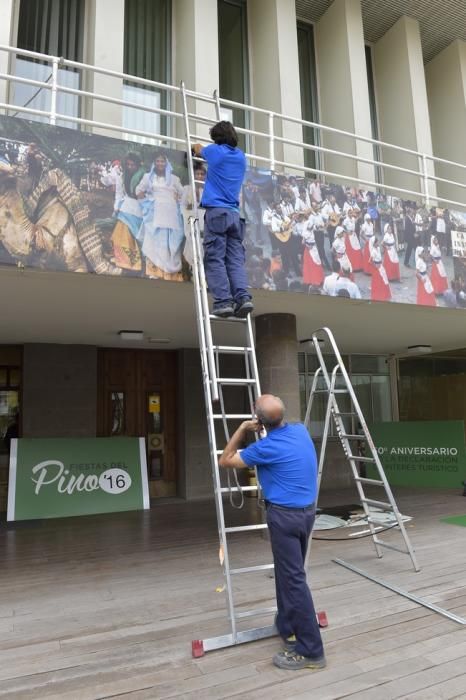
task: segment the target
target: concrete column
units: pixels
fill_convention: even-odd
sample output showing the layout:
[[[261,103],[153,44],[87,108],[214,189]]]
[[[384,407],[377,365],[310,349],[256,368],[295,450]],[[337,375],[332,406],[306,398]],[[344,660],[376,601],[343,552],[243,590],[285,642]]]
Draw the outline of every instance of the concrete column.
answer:
[[[125,0],[90,0],[87,7],[86,25],[87,29],[87,40],[85,48],[85,62],[107,69],[123,72],[124,62],[124,20]],[[90,76],[86,76],[84,81],[85,89],[92,90],[96,93],[121,99],[123,90],[122,80],[97,73]],[[122,110],[120,106],[101,101],[91,100],[86,111],[87,117],[96,121],[121,126],[122,122]],[[94,129],[98,133],[106,133],[106,130]]]
[[[3,0],[0,4],[0,44],[16,46],[16,37],[13,38],[14,0]],[[7,73],[10,65],[10,54],[0,51],[0,72]],[[6,80],[0,80],[0,102],[6,102],[8,97],[8,86]]]
[[[432,155],[432,143],[419,23],[410,17],[402,16],[375,45],[373,55],[379,120],[380,136],[381,140]],[[384,169],[384,183],[420,192],[424,184],[419,177],[398,171]],[[418,170],[422,165],[416,156],[385,148],[383,152],[383,161],[407,169]],[[431,182],[430,189],[431,196],[435,196],[435,188]],[[416,198],[415,195],[401,195],[405,198]]]
[[[285,403],[287,410],[287,419],[293,421],[301,421],[298,361],[298,346],[296,326],[296,317],[292,314],[276,313],[258,316],[255,320],[256,336],[256,348],[262,393],[271,393],[280,397]]]
[[[298,118],[302,118],[300,93],[296,11],[295,0],[254,0],[248,3],[248,29],[250,52],[251,102],[254,106],[281,113]],[[299,165],[304,162],[303,149],[290,145],[276,144],[276,159]],[[299,142],[303,141],[302,126],[277,119],[275,123],[276,134]],[[262,132],[269,132],[268,118],[257,115],[254,118],[254,128]],[[256,146],[257,153],[268,157],[269,153],[267,139],[258,139]],[[277,165],[277,170],[283,169]]]
[[[97,357],[97,348],[89,346],[46,344],[25,344],[23,352],[22,425],[23,437],[96,437]]]
[[[362,18],[360,0],[335,0],[315,27],[315,37],[319,90],[320,119],[322,124],[371,138],[372,134]],[[343,174],[354,179],[355,184],[361,177],[374,182],[374,166],[351,159],[327,154],[323,157],[326,171]],[[374,158],[372,145],[349,137],[323,132],[322,133],[322,146],[370,159]],[[327,176],[328,181],[338,181],[345,185],[350,183],[331,176]]]
[[[427,64],[425,68],[433,147],[436,156],[461,163],[466,165],[466,130],[458,126],[466,124],[466,42],[457,39]],[[466,169],[436,163],[435,168],[437,176],[460,182],[466,185]],[[441,183],[437,184],[438,195],[460,202],[464,202],[463,208],[466,208],[466,188],[456,187]]]
[[[179,85],[183,80],[187,88],[211,95],[219,88],[218,18],[217,7],[217,0],[173,0],[174,72],[174,84]],[[217,118],[214,105],[199,101],[189,100],[189,111],[213,119]],[[191,128],[201,135],[208,136],[208,127],[192,122]],[[177,135],[184,137],[184,126],[181,121],[177,126]],[[181,111],[181,102],[177,107]]]

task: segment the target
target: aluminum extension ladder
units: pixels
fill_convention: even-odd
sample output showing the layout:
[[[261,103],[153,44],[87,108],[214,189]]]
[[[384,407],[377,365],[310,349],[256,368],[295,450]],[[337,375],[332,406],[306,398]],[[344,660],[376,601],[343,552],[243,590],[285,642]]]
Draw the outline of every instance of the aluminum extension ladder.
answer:
[[[202,245],[197,210],[196,185],[191,147],[195,137],[190,132],[190,119],[196,116],[189,114],[185,87],[182,83],[181,90],[185,123],[187,158],[193,205],[193,214],[189,221],[193,250],[193,278],[197,321],[208,428],[209,442],[220,547],[219,554],[223,570],[230,628],[230,633],[221,636],[192,641],[192,652],[194,657],[203,656],[205,652],[272,636],[277,634],[274,624],[246,630],[238,630],[238,623],[244,618],[275,614],[276,607],[236,611],[232,587],[232,578],[237,575],[273,569],[273,563],[231,569],[228,544],[228,536],[233,533],[267,529],[263,516],[260,523],[238,526],[226,526],[223,499],[225,494],[229,494],[232,505],[240,509],[244,502],[244,491],[260,491],[260,486],[241,486],[236,471],[231,469],[221,470],[227,483],[223,486],[217,457],[224,451],[218,447],[217,426],[222,426],[224,445],[229,440],[231,422],[249,419],[254,415],[254,402],[260,394],[260,388],[251,316],[244,319],[232,318],[222,319],[210,314],[203,263]],[[228,412],[228,387],[242,387],[244,395],[242,404],[248,407],[244,413]],[[243,377],[224,377],[223,365],[227,356],[242,356],[244,364]],[[222,330],[242,339],[238,345],[221,345],[215,339]],[[217,119],[220,119],[220,106],[214,95]]]
[[[410,556],[415,572],[420,570],[401,515],[399,511],[352,385],[334,337],[330,329],[324,327],[314,332],[311,338],[318,360],[319,365],[314,376],[305,417],[305,425],[309,429],[314,398],[319,394],[327,397],[324,427],[318,469],[318,493],[319,493],[331,423],[333,421],[345,455],[349,463],[378,558],[382,557],[382,548],[387,548]],[[379,511],[393,514],[396,524],[395,529],[399,530],[404,541],[404,548],[393,545],[381,539],[376,533],[387,524],[376,517]],[[366,496],[364,486],[379,487],[384,491],[386,500],[377,500]],[[375,478],[362,477],[357,465],[368,464],[376,470]],[[349,397],[349,407],[345,406],[345,410],[340,410],[337,395]],[[365,455],[354,454],[358,442],[365,445]],[[361,434],[357,433],[354,423],[359,423]],[[345,419],[352,424],[348,429],[345,425]],[[321,345],[325,344],[325,358]]]

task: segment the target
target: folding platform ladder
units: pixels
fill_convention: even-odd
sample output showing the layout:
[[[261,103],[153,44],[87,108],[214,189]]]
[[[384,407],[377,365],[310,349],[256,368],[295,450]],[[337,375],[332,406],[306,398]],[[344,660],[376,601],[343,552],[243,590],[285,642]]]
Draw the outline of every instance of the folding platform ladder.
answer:
[[[229,469],[221,470],[228,482],[223,486],[217,457],[224,451],[218,445],[216,425],[222,425],[224,445],[229,440],[231,423],[253,418],[254,412],[254,402],[260,394],[260,389],[251,317],[221,319],[210,313],[209,309],[203,262],[202,246],[198,216],[192,150],[193,137],[190,130],[190,120],[199,119],[195,114],[189,114],[186,91],[182,83],[181,90],[185,123],[187,156],[193,206],[193,214],[189,222],[193,251],[193,280],[206,410],[220,548],[220,558],[223,570],[230,628],[229,634],[207,639],[193,641],[193,656],[202,656],[205,652],[276,635],[274,624],[246,630],[237,630],[238,622],[244,618],[274,614],[276,607],[236,611],[231,579],[237,575],[273,569],[273,563],[239,568],[230,568],[228,537],[231,533],[240,533],[267,529],[263,516],[260,523],[237,526],[226,526],[223,502],[224,495],[229,494],[232,505],[240,509],[244,502],[243,491],[260,491],[260,486],[241,486],[236,471]],[[246,409],[243,413],[228,412],[228,387],[242,387]],[[232,356],[241,357],[244,364],[243,376],[229,377],[223,376],[223,365],[226,358]],[[224,330],[234,337],[234,344],[224,345],[218,343],[215,338]],[[219,102],[215,99],[216,117],[219,118]]]
[[[313,333],[310,340],[315,350],[319,365],[314,375],[305,416],[305,425],[310,429],[311,413],[316,394],[327,398],[324,426],[318,468],[318,494],[319,492],[332,420],[350,466],[378,558],[382,557],[382,548],[387,548],[410,556],[415,572],[420,570],[401,515],[399,511],[376,449],[334,337],[332,332],[327,328],[321,328]],[[404,548],[393,545],[381,539],[377,533],[388,524],[380,519],[380,511],[393,514],[394,520],[394,528],[398,529],[404,541]],[[367,486],[380,488],[384,492],[385,500],[380,500],[368,497],[364,491]],[[367,464],[376,472],[370,477],[360,474],[360,467]],[[364,445],[364,455],[355,453],[358,443]],[[345,396],[348,405],[339,410]],[[323,351],[325,345],[325,356]]]

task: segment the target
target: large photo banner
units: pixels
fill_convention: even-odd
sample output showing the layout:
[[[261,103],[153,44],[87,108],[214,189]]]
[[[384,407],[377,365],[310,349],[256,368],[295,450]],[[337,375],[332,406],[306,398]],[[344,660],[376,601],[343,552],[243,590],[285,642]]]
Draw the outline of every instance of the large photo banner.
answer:
[[[150,508],[145,445],[145,438],[111,438],[70,439],[66,438],[50,439],[13,439],[11,445],[7,521],[50,518],[146,509]]]
[[[143,277],[181,282],[191,280],[192,249],[187,222],[193,207],[186,166],[186,154],[170,148],[111,138],[11,117],[0,117],[0,264],[20,264],[41,269]],[[422,203],[351,186],[325,183],[316,177],[289,176],[251,168],[246,173],[241,203],[246,222],[245,252],[251,288],[441,307],[466,307],[466,212],[426,206]],[[195,173],[199,203],[207,168],[198,163]]]

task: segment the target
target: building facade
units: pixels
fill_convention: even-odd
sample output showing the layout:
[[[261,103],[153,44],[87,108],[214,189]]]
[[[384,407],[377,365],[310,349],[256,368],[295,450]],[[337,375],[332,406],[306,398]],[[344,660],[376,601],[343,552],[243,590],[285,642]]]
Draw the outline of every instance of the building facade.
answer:
[[[408,15],[408,3],[370,0],[3,0],[0,9],[0,287],[3,303],[0,336],[0,431],[27,437],[145,436],[151,497],[201,498],[211,494],[211,479],[186,225],[190,209],[181,83],[186,85],[190,130],[202,140],[218,114],[235,122],[250,163],[242,201],[248,224],[247,263],[255,300],[258,353],[263,389],[285,395],[291,419],[301,419],[316,360],[301,341],[322,325],[331,327],[345,356],[368,422],[466,417],[462,401],[447,401],[448,387],[466,372],[464,331],[466,230],[466,8],[459,2],[448,16],[434,0],[424,0]],[[174,253],[170,237],[163,255],[148,238],[125,244],[118,237],[118,184],[131,157],[142,174],[133,191],[155,172],[160,156],[166,160],[159,175],[174,192],[180,236]],[[334,488],[347,482],[338,453],[323,485]],[[0,456],[4,507],[8,457],[8,438]],[[313,202],[322,221],[309,235],[307,225]],[[429,351],[438,360],[404,359],[417,350]],[[334,263],[340,291],[325,288]]]

